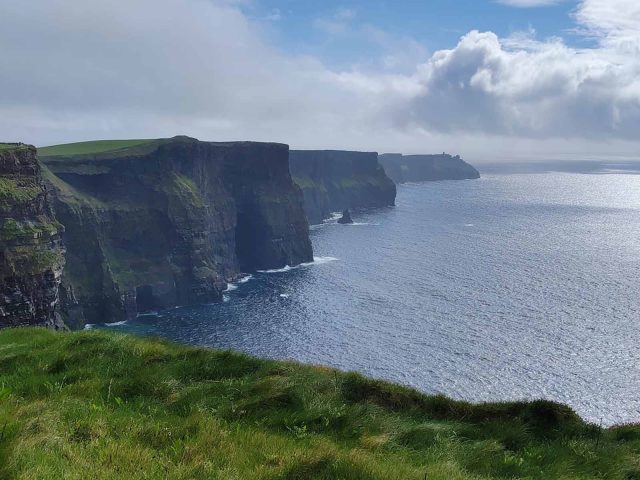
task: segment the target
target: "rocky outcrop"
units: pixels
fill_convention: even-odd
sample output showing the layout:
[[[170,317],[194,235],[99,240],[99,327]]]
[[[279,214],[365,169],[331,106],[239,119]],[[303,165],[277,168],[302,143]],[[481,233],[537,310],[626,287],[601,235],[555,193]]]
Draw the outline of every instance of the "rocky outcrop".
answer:
[[[475,179],[480,178],[480,174],[474,167],[467,163],[458,156],[452,156],[444,153],[440,155],[418,155],[384,154],[379,157],[380,162],[391,179],[396,183],[449,180]]]
[[[35,147],[21,144],[0,144],[0,327],[33,325],[60,328],[64,327],[56,311],[58,303],[58,289],[64,265],[64,249],[61,239],[62,226],[54,218],[37,159]]]
[[[290,155],[290,169],[294,180],[303,191],[305,211],[310,223],[316,224],[329,217],[332,212],[354,209],[391,206],[395,204],[396,187],[378,161],[378,153],[366,152],[334,151],[299,151],[291,150]]]
[[[67,263],[61,288],[62,312],[66,322],[76,328],[86,323],[114,322],[130,318],[139,312],[179,305],[220,301],[227,283],[246,271],[275,268],[312,261],[313,257],[300,190],[293,184],[288,168],[288,149],[286,145],[248,142],[228,143],[201,142],[186,136],[170,139],[149,141],[119,148],[116,143],[106,152],[75,154],[69,152],[90,150],[92,147],[44,149],[43,161],[48,169],[47,176],[55,195],[55,210],[59,220],[66,227]]]
[[[349,209],[345,209],[347,210],[344,210],[341,217],[337,221],[337,223],[345,225],[354,223]]]

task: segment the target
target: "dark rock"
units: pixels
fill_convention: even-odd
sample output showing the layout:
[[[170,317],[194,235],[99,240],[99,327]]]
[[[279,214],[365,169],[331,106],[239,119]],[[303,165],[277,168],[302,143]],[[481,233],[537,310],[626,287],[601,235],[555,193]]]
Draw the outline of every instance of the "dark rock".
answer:
[[[342,224],[352,224],[354,223],[351,216],[349,209],[347,209],[343,211],[342,216],[340,219],[338,219],[337,223]]]
[[[113,322],[133,317],[140,312],[180,305],[221,301],[226,284],[244,271],[276,268],[312,261],[313,255],[300,191],[292,182],[288,167],[288,149],[287,145],[246,142],[218,143],[202,142],[186,137],[175,137],[132,148],[90,155],[48,156],[43,159],[49,171],[47,176],[55,195],[55,212],[66,227],[67,263],[62,284],[62,310],[65,320],[77,329],[85,323]]]
[[[21,144],[0,144],[0,327],[35,325],[56,328],[64,328],[56,309],[58,305],[58,289],[64,265],[64,249],[61,238],[63,227],[54,217],[37,159],[35,147]]]
[[[379,156],[380,163],[383,165],[387,174],[396,183],[449,180],[475,179],[480,178],[480,174],[474,167],[467,163],[458,156],[452,156],[444,153],[440,155],[418,155],[384,154]]]
[[[290,169],[295,182],[303,190],[305,211],[310,223],[317,224],[330,217],[332,212],[339,211],[346,207],[354,209],[391,206],[395,204],[396,188],[392,180],[388,178],[379,162],[377,152],[321,151],[299,151],[291,150],[290,155]]]

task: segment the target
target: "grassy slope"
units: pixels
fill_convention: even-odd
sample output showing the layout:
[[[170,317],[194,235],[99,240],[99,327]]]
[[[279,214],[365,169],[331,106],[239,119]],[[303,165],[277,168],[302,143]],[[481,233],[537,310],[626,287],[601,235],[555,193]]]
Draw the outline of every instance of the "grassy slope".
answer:
[[[201,478],[226,479],[448,479],[527,478],[547,479],[596,478],[628,480],[640,478],[640,427],[631,427],[603,430],[583,424],[568,408],[546,402],[472,405],[439,397],[428,397],[405,388],[323,368],[255,359],[231,353],[178,346],[166,342],[100,332],[60,333],[34,329],[0,331],[0,478],[40,479]]]
[[[58,145],[46,147],[38,148],[39,157],[62,156],[93,155],[138,147],[155,142],[155,140],[149,139],[140,139],[138,140],[110,140],[92,141],[76,143]]]

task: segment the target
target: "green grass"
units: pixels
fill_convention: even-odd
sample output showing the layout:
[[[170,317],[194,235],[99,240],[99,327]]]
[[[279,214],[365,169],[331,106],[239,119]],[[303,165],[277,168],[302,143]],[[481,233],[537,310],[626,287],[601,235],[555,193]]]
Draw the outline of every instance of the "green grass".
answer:
[[[17,143],[0,143],[0,152],[5,151],[26,148],[26,145],[21,144]]]
[[[106,140],[82,142],[44,147],[38,148],[38,153],[40,157],[51,157],[58,156],[65,157],[72,156],[93,155],[127,150],[136,147],[146,146],[158,141],[153,139],[135,139],[133,140]]]
[[[188,177],[175,173],[172,177],[172,187],[175,192],[187,205],[191,205],[197,208],[204,208],[204,202],[201,193],[193,180]]]
[[[52,268],[56,268],[63,264],[63,255],[61,251],[48,249],[46,245],[38,244],[15,247],[7,250],[5,255],[7,264],[15,271],[21,274],[35,275],[40,274]]]
[[[12,218],[6,218],[0,221],[0,241],[13,241],[26,238],[32,238],[49,237],[63,230],[63,226],[59,222],[51,220],[43,216],[32,221],[18,221]]]
[[[0,209],[7,209],[16,205],[21,205],[33,201],[36,197],[42,193],[42,188],[31,179],[23,179],[3,177],[4,178],[0,178]]]
[[[585,424],[568,408],[547,401],[473,405],[444,398],[426,396],[406,388],[324,368],[256,359],[228,352],[190,348],[161,341],[103,332],[56,333],[39,329],[17,329],[0,331],[0,479],[283,479],[341,479],[348,480],[381,479],[610,479],[628,480],[640,478],[640,427],[628,426],[605,430]]]

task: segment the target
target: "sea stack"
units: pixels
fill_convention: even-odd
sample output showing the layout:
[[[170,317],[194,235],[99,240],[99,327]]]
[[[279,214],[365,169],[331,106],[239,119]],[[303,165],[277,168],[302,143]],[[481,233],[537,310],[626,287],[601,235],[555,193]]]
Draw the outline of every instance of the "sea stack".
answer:
[[[338,221],[339,224],[352,224],[354,223],[351,216],[350,211],[349,209],[345,209],[342,214],[342,216]]]

